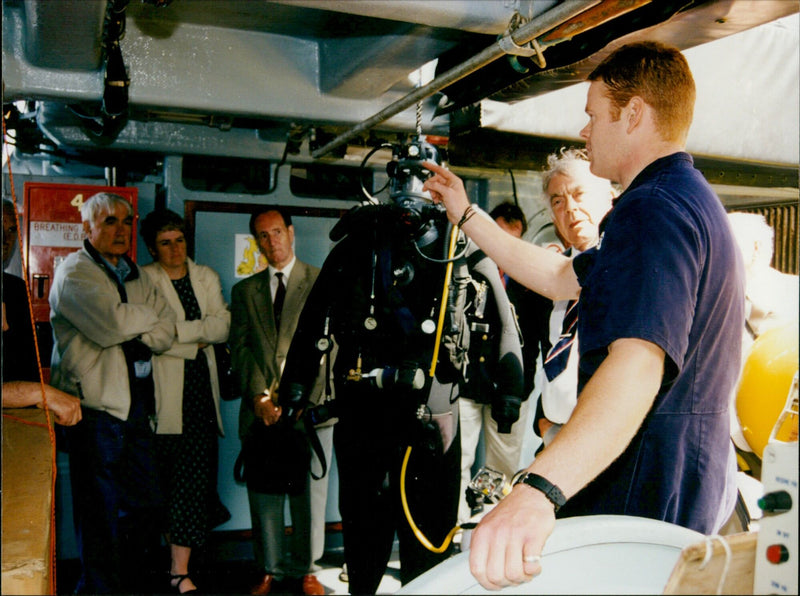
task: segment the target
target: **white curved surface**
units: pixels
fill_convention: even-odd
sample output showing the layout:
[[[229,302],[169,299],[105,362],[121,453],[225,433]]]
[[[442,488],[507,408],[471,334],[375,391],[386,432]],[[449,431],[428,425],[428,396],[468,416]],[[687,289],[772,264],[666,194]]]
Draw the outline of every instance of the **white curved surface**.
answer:
[[[704,534],[661,521],[627,516],[588,516],[558,520],[553,533],[544,547],[541,574],[528,583],[503,589],[498,593],[507,594],[661,594],[683,548],[704,539]],[[468,552],[463,552],[443,562],[400,589],[396,594],[499,594],[481,587],[469,572]]]

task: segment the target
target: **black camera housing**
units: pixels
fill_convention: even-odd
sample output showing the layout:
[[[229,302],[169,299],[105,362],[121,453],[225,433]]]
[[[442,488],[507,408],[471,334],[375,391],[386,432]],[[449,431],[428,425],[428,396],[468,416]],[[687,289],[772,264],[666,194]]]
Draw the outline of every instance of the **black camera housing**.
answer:
[[[441,159],[437,148],[424,140],[424,137],[414,136],[408,143],[394,146],[392,160],[388,162],[386,167],[390,182],[390,198],[396,202],[413,198],[431,202],[430,194],[422,191],[422,185],[433,174],[421,165],[424,162],[429,161],[441,165]]]
[[[316,426],[325,423],[331,419],[339,416],[338,411],[338,406],[335,400],[331,400],[311,408],[308,408],[305,415],[312,425]]]

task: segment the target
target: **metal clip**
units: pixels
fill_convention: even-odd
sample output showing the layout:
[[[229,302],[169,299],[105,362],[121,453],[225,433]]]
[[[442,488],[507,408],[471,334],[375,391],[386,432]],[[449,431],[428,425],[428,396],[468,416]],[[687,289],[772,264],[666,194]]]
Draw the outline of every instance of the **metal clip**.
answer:
[[[498,42],[499,47],[507,54],[518,56],[529,57],[533,58],[539,67],[543,69],[546,67],[546,61],[541,48],[536,39],[533,39],[524,46],[517,45],[510,34],[499,39]]]
[[[487,302],[487,285],[485,281],[481,281],[476,290],[476,294],[474,302],[474,314],[478,319],[483,319]]]
[[[362,372],[362,359],[360,354],[357,359],[357,364],[355,369],[351,369],[346,377],[348,381],[361,381],[363,377]]]

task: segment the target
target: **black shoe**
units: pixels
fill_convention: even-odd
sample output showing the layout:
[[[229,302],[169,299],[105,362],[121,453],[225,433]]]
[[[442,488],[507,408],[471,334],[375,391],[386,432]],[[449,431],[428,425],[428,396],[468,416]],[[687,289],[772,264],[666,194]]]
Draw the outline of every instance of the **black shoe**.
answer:
[[[182,594],[193,593],[195,594],[200,592],[197,588],[181,592],[180,588],[180,584],[185,580],[190,578],[190,574],[180,574],[176,575],[171,573],[169,573],[170,582],[169,583],[171,590],[175,593]],[[174,580],[178,580],[177,583],[173,584]]]

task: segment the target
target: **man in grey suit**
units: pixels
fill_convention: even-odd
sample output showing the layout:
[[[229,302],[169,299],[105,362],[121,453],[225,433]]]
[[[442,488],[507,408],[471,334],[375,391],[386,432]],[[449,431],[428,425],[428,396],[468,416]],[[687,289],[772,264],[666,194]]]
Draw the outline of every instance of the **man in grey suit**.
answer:
[[[298,318],[320,269],[297,260],[293,252],[294,230],[289,213],[277,207],[271,207],[253,214],[250,221],[250,229],[269,264],[268,268],[236,284],[232,290],[232,313],[231,336],[232,360],[240,385],[242,398],[239,423],[239,434],[242,441],[260,424],[275,425],[281,417],[281,409],[271,398],[271,391],[277,386]],[[302,580],[303,594],[324,594],[324,588],[310,571],[312,564],[309,482],[305,487],[298,495],[288,495],[293,529],[284,547],[284,500],[287,494],[266,494],[248,488],[256,562],[262,575],[250,594],[268,594],[275,589],[275,583],[285,580]]]

